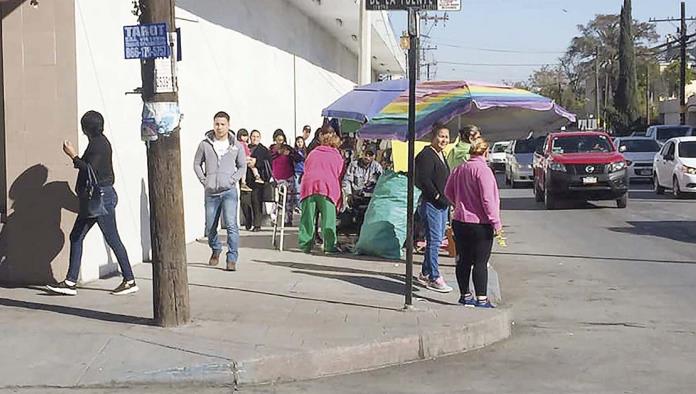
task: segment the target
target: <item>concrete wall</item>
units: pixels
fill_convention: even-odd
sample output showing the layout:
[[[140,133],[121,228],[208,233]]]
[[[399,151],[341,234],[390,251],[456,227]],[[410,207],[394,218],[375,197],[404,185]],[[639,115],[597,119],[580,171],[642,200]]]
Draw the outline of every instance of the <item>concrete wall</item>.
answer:
[[[321,123],[321,109],[353,87],[357,72],[357,57],[294,7],[282,0],[241,0],[232,2],[217,0],[178,0],[177,23],[182,30],[182,47],[183,61],[179,63],[180,102],[184,116],[181,135],[182,166],[187,240],[192,241],[204,233],[203,191],[192,170],[193,154],[204,133],[212,127],[212,115],[220,109],[231,114],[231,128],[260,129],[265,143],[270,143],[272,131],[282,127],[291,138],[305,123],[317,128]],[[77,115],[91,109],[103,111],[106,121],[106,134],[113,144],[116,188],[120,198],[117,210],[119,229],[132,261],[137,262],[149,255],[149,239],[145,148],[139,137],[141,102],[140,96],[124,94],[140,85],[139,61],[123,59],[122,25],[138,23],[131,13],[131,2],[107,0],[75,0],[77,63]],[[92,280],[116,268],[115,262],[107,250],[100,232],[94,230],[86,240],[82,280]],[[86,139],[81,138],[81,147],[86,146]]]
[[[5,165],[2,172],[3,200],[7,215],[0,234],[0,282],[9,283],[21,282],[44,283],[64,275],[67,268],[67,239],[75,216],[71,211],[77,210],[77,202],[72,190],[76,173],[68,159],[60,149],[63,139],[77,139],[77,109],[74,5],[72,0],[42,1],[39,8],[30,7],[29,2],[10,1],[2,2],[2,78],[4,94],[3,106],[4,122],[0,121]]]

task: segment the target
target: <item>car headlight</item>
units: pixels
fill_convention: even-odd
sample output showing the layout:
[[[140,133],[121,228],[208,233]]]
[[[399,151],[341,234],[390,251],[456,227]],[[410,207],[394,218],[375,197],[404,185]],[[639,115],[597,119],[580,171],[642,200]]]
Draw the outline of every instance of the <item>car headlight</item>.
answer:
[[[627,165],[626,161],[618,161],[620,162],[615,162],[608,165],[608,169],[610,173],[615,172],[621,171],[627,167]]]
[[[566,172],[566,168],[564,164],[556,162],[551,161],[549,164],[549,168],[553,171],[562,172]]]
[[[683,165],[682,166],[682,171],[687,174],[694,175],[696,175],[696,168],[690,167]]]

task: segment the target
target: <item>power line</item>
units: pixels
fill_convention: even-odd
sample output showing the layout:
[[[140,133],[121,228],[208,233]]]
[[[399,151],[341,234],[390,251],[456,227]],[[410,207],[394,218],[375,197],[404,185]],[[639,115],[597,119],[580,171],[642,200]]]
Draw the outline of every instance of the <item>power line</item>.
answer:
[[[504,49],[490,48],[474,47],[466,46],[455,44],[451,44],[437,40],[432,41],[441,46],[463,49],[475,50],[488,52],[505,53],[531,54],[563,54],[567,51],[555,51],[533,50],[522,50]]]
[[[469,63],[465,62],[445,61],[438,61],[439,64],[455,65],[464,66],[475,66],[498,67],[536,67],[543,66],[547,65],[552,66],[560,65],[560,63]]]

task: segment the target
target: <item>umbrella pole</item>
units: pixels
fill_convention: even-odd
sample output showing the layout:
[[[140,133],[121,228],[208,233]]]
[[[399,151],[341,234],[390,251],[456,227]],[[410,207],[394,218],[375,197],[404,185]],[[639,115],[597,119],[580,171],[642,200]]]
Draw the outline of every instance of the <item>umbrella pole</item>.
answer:
[[[410,44],[408,53],[409,71],[409,102],[408,125],[408,163],[407,202],[407,228],[406,251],[405,300],[405,309],[410,309],[413,304],[413,260],[414,238],[414,175],[415,137],[415,117],[416,113],[415,102],[416,75],[418,56],[417,52],[418,36],[418,14],[417,10],[413,8],[409,8],[408,13],[408,25]]]

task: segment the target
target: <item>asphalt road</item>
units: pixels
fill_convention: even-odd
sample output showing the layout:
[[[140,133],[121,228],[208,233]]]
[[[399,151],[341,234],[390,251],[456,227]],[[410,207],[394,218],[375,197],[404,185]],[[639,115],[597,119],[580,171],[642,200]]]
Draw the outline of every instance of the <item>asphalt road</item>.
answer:
[[[627,209],[617,209],[612,202],[569,205],[566,209],[547,211],[533,201],[531,189],[502,190],[503,219],[507,227],[509,248],[494,255],[492,262],[500,274],[505,301],[513,305],[516,323],[511,339],[480,351],[429,361],[358,374],[284,385],[248,388],[241,391],[251,393],[596,393],[695,393],[696,386],[696,200],[676,200],[655,195],[648,186],[636,185]]]
[[[696,199],[680,200],[655,195],[646,185],[633,187],[628,209],[617,209],[613,202],[570,205],[558,210],[546,211],[533,200],[531,189],[501,190],[509,247],[494,254],[492,261],[500,275],[505,302],[513,306],[516,322],[510,339],[479,351],[428,361],[357,374],[281,385],[241,388],[242,393],[642,393],[692,393],[696,390]],[[230,392],[230,388],[202,387],[138,387],[106,390],[80,390],[76,392],[118,392],[207,393]]]

